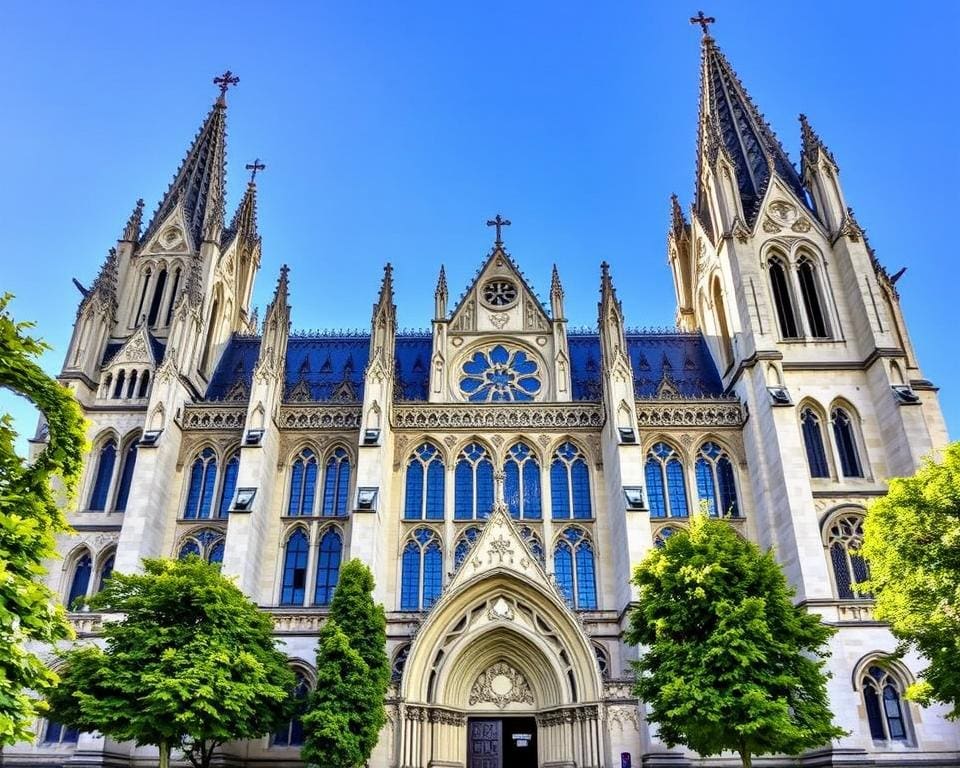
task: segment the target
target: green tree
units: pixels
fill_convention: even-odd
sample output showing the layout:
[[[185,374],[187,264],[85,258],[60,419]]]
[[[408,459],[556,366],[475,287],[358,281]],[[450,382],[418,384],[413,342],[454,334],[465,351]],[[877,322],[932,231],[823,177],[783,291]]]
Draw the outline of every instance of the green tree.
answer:
[[[215,749],[226,741],[254,738],[271,732],[288,716],[295,679],[285,656],[274,646],[272,620],[219,572],[219,567],[192,556],[184,560],[144,560],[144,574],[130,575],[115,573],[104,589],[89,602],[94,609],[124,615],[121,620],[103,622],[104,648],[88,644],[63,652],[62,681],[49,698],[54,718],[84,730],[97,730],[119,740],[130,740],[159,747],[161,768],[168,768],[171,748],[181,748],[195,768],[206,768]]]
[[[890,623],[892,631],[900,642],[899,654],[912,647],[924,655],[929,662],[919,681],[907,689],[907,697],[920,703],[943,702],[951,707],[948,718],[960,718],[960,543],[960,443],[954,443],[945,450],[942,464],[928,459],[913,477],[891,480],[888,495],[871,503],[865,520],[863,554],[869,562],[870,578],[863,586],[875,595],[875,618]]]
[[[772,554],[741,538],[728,523],[698,515],[691,519],[689,531],[677,531],[638,566],[632,579],[640,595],[629,616],[628,641],[642,646],[634,692],[649,705],[649,719],[658,725],[660,738],[670,746],[684,745],[706,757],[729,749],[739,753],[744,768],[749,768],[755,755],[778,753],[794,754],[823,745],[844,732],[833,725],[826,690],[824,645],[834,630],[792,602],[793,593]]]
[[[15,451],[16,434],[9,414],[0,417],[0,746],[31,738],[30,723],[44,711],[42,699],[33,694],[44,695],[58,679],[35,654],[25,650],[28,642],[52,643],[72,636],[62,607],[41,580],[46,572],[42,562],[55,556],[55,534],[69,529],[57,502],[50,480],[57,477],[68,499],[80,474],[85,443],[82,414],[70,392],[44,373],[35,360],[48,346],[24,333],[32,324],[14,322],[7,309],[11,296],[0,296],[0,386],[30,400],[43,415],[49,430],[48,443],[32,463],[25,463]]]
[[[342,768],[353,768],[364,764],[375,747],[386,718],[384,703],[390,676],[389,660],[386,654],[386,624],[383,606],[374,602],[373,593],[375,583],[370,569],[357,558],[343,566],[330,608],[330,615],[319,640],[317,650],[318,683],[303,720],[305,735],[303,755],[308,762]]]

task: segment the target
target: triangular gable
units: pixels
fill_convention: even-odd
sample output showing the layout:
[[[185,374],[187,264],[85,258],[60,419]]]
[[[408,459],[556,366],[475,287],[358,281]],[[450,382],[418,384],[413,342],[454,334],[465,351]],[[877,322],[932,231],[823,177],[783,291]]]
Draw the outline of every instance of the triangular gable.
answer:
[[[458,302],[450,317],[450,327],[452,331],[529,332],[542,332],[549,329],[549,317],[540,300],[510,255],[500,245],[496,244]],[[494,282],[498,277],[513,284],[517,291],[516,299],[503,306],[492,304],[485,298],[483,292],[489,283]]]
[[[180,254],[193,252],[194,248],[185,222],[182,203],[178,202],[168,216],[155,229],[149,240],[140,249],[140,253],[176,253]]]
[[[117,353],[110,361],[110,365],[121,364],[136,364],[154,366],[156,362],[146,327],[141,326],[134,334],[125,341]]]
[[[771,179],[760,207],[762,214],[758,216],[754,229],[756,235],[761,231],[767,234],[777,234],[781,233],[792,236],[803,235],[815,228],[822,236],[828,237],[816,216],[812,214],[808,202],[797,197],[793,190],[775,174]]]

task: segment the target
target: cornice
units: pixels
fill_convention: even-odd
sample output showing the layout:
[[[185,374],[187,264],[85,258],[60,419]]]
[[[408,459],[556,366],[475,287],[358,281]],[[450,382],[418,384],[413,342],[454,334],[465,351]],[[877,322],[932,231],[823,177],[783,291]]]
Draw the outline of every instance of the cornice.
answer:
[[[392,407],[391,424],[397,430],[421,430],[428,429],[459,430],[532,428],[565,430],[574,429],[596,429],[603,426],[605,418],[602,406],[598,403],[587,402],[541,403],[471,405],[458,403],[446,404],[397,404]]]
[[[723,400],[692,401],[684,400],[636,400],[636,413],[638,426],[642,429],[646,427],[684,427],[695,426],[718,427],[740,427],[745,423],[746,415],[741,403],[735,399]]]

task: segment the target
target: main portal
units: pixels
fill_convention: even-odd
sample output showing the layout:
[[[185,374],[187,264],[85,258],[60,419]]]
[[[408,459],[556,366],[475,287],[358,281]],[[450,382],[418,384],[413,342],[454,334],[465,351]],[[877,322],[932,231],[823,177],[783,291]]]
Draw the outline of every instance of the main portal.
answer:
[[[468,725],[467,768],[537,768],[536,723],[535,718],[515,717],[505,718],[469,718]]]

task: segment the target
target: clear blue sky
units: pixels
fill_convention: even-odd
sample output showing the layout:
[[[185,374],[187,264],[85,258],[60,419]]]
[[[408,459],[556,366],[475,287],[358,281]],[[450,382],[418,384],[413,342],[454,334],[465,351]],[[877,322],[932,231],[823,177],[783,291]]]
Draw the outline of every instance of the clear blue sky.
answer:
[[[609,260],[630,325],[670,325],[674,315],[674,294],[664,252],[671,191],[689,205],[693,185],[700,31],[686,22],[699,6],[669,2],[447,2],[206,3],[5,3],[0,13],[1,290],[16,293],[15,316],[34,320],[54,349],[43,361],[50,373],[59,371],[79,297],[69,278],[89,284],[139,196],[152,213],[216,93],[210,78],[229,67],[242,79],[228,97],[229,207],[235,207],[247,178],[241,166],[259,155],[269,166],[260,178],[259,219],[265,252],[254,303],[266,306],[281,262],[291,264],[294,327],[366,327],[384,261],[394,262],[400,326],[428,327],[437,269],[445,263],[453,299],[465,286],[491,245],[484,221],[498,211],[513,220],[506,245],[543,296],[553,261],[560,267],[571,324],[595,323],[599,262]],[[957,124],[955,3],[808,3],[714,2],[703,9],[718,18],[713,33],[794,159],[799,149],[798,112],[806,112],[840,163],[846,193],[880,258],[892,270],[910,267],[898,286],[925,374],[940,386],[949,427],[960,426],[960,367],[952,334],[956,303],[955,248],[947,225],[957,220]],[[0,408],[13,408],[22,431],[33,432],[29,411],[0,394]]]

